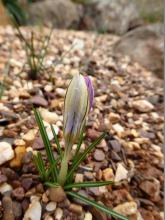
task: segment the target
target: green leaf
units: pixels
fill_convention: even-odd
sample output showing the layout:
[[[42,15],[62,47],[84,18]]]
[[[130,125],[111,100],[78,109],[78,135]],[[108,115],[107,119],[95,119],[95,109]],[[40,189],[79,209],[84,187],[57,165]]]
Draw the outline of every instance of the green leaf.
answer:
[[[58,157],[54,163],[55,164],[51,164],[48,169],[46,173],[46,175],[47,179],[48,179],[52,172],[54,168],[54,166],[57,166],[58,161],[59,163],[60,157]]]
[[[44,185],[48,186],[49,187],[55,187],[56,188],[60,186],[58,183],[45,182]]]
[[[111,181],[103,181],[101,182],[83,182],[77,183],[69,184],[65,186],[64,187],[65,191],[66,190],[73,188],[89,187],[98,187],[108,185],[110,185],[115,184]]]
[[[55,161],[51,145],[45,128],[40,114],[35,108],[34,111],[34,112],[37,123],[39,127],[40,133],[45,147],[49,163],[51,164],[49,165],[53,165],[55,162]],[[54,182],[58,181],[57,180],[57,166],[55,165],[52,173],[52,177]]]
[[[51,129],[54,137],[55,142],[57,146],[58,153],[60,157],[61,160],[62,158],[62,152],[60,144],[56,133],[53,127],[53,125],[51,125]]]
[[[45,167],[44,162],[43,160],[40,152],[36,152],[38,153],[32,157],[34,157],[34,161],[37,169],[39,173],[41,179],[44,180],[45,180],[46,176],[46,171]]]
[[[99,204],[93,200],[91,200],[77,193],[73,192],[66,192],[66,194],[71,196],[84,202],[89,205],[91,205],[100,210],[111,216],[116,217],[122,220],[129,220],[128,218],[112,210],[101,204]]]
[[[92,151],[95,146],[105,137],[106,133],[104,133],[96,140],[86,149],[85,150],[82,155],[79,156],[81,157],[78,157],[77,161],[73,164],[67,176],[67,180],[68,179],[72,176],[74,172],[78,167],[80,163],[84,160],[88,153]]]

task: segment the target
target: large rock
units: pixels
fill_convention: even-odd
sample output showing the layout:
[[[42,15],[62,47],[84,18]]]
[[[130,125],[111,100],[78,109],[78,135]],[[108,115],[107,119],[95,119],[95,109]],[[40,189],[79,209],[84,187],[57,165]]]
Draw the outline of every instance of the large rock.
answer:
[[[118,41],[114,46],[114,53],[117,54],[126,55],[130,56],[133,60],[139,63],[149,70],[152,71],[158,75],[158,76],[163,77],[163,25],[161,24],[151,24],[153,25],[148,25],[137,28],[136,29],[129,32]]]
[[[83,19],[83,23],[86,29],[95,29],[99,31],[106,31],[118,34],[120,35],[125,33],[130,29],[139,25],[141,22],[138,11],[136,5],[132,2],[128,0],[92,0],[90,4],[86,5],[85,6],[85,15]]]
[[[39,23],[50,24],[57,28],[68,28],[73,27],[77,22],[78,24],[81,14],[81,6],[79,5],[74,4],[72,1],[68,0],[47,0],[45,1],[39,1],[30,5],[28,10],[29,18],[30,23],[34,23],[32,24]]]

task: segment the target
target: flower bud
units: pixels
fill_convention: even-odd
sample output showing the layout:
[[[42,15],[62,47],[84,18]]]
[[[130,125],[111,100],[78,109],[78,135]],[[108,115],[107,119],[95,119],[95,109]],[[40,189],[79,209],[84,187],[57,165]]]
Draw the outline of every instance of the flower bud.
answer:
[[[64,135],[66,146],[66,147],[71,148],[68,146],[72,146],[77,139],[78,139],[83,127],[86,120],[86,117],[89,111],[89,104],[90,106],[89,100],[89,96],[88,89],[85,78],[80,74],[78,72],[73,78],[68,88],[65,99],[64,112]]]
[[[90,111],[93,105],[94,95],[94,91],[91,80],[90,80],[89,76],[85,76],[84,79],[85,79],[88,90],[89,98],[89,107]]]

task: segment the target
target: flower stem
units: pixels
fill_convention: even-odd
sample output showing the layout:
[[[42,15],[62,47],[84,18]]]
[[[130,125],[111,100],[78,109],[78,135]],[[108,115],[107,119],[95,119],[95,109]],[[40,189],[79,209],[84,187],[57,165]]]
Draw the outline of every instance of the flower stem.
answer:
[[[64,155],[61,162],[61,167],[59,173],[58,179],[58,183],[62,186],[64,186],[65,183],[68,170],[68,164],[70,156],[70,154],[72,147],[73,143],[71,142],[66,142],[65,144],[65,148]]]
[[[62,187],[65,183],[68,170],[68,155],[65,151],[64,156],[61,163],[61,167],[58,178],[58,182]]]

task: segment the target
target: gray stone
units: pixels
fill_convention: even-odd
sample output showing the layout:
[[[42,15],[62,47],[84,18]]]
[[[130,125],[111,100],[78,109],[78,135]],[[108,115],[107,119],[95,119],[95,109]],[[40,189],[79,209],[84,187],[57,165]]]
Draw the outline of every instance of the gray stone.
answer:
[[[147,69],[153,72],[158,76],[162,78],[163,76],[163,45],[164,47],[163,40],[163,25],[161,24],[151,24],[153,25],[148,25],[137,28],[136,29],[129,32],[125,35],[118,41],[116,43],[114,46],[113,50],[115,54],[124,55],[130,56],[132,60],[139,63]]]
[[[85,23],[87,29],[94,29],[102,31],[106,31],[120,35],[125,33],[130,29],[137,26],[141,23],[139,14],[136,5],[132,1],[126,0],[110,0],[112,1],[106,0],[93,0],[91,4],[85,6],[85,10],[86,12],[84,18],[84,25]]]
[[[30,5],[28,12],[29,14],[29,19],[30,23],[43,23],[50,24],[57,28],[68,28],[73,27],[77,22],[78,24],[81,14],[81,5],[78,6],[71,1],[69,0],[55,0],[57,1],[52,0],[49,0],[45,1],[39,1]]]

